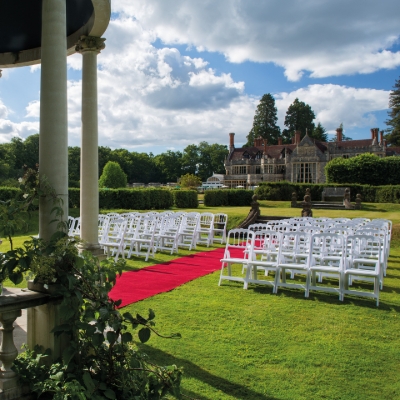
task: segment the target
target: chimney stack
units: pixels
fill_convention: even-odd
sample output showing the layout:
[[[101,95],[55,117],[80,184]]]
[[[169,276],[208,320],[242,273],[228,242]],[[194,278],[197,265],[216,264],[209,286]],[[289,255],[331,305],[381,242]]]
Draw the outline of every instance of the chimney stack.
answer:
[[[282,139],[280,136],[278,139],[278,145],[282,145]]]
[[[264,141],[264,150],[265,152],[267,147],[268,141],[267,139],[266,139],[262,140]]]
[[[371,128],[370,132],[371,130],[371,138],[373,141],[375,132],[374,128]]]
[[[380,131],[380,144],[383,145],[383,142],[384,138],[383,140],[384,131]]]
[[[338,128],[336,129],[337,135],[336,141],[339,142],[341,142],[343,137],[342,135],[343,131],[343,129],[342,128]]]
[[[295,144],[297,144],[297,146],[300,142],[301,135],[301,131],[296,130],[295,133]]]
[[[235,133],[229,133],[230,141],[229,147],[229,151],[232,152],[234,149],[235,148],[234,143],[234,137]]]

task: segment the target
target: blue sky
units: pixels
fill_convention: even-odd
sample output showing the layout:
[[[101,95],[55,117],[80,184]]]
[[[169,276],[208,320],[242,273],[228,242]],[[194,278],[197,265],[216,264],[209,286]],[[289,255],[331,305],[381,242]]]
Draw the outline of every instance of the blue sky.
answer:
[[[227,0],[194,2],[189,0],[112,0],[113,16],[106,34],[106,49],[98,56],[99,70],[99,144],[113,148],[124,147],[131,151],[159,153],[168,150],[182,150],[189,144],[201,142],[228,144],[228,132],[234,132],[237,147],[246,141],[246,136],[251,128],[255,110],[261,95],[268,93],[275,95],[281,129],[287,108],[297,97],[312,107],[319,122],[332,134],[342,122],[347,136],[357,139],[368,138],[372,127],[386,128],[389,93],[400,73],[400,34],[398,20],[400,1],[388,0],[379,3],[371,0],[285,0]],[[40,66],[4,70],[0,83],[0,143],[7,142],[14,136],[24,138],[38,131],[40,76]],[[80,145],[80,137],[81,55],[68,57],[69,145]]]

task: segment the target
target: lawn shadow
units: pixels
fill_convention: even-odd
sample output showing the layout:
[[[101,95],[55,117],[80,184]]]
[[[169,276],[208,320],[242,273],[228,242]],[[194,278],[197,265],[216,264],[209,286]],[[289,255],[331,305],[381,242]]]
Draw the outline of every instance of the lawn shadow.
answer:
[[[299,299],[299,301],[312,301],[323,302],[340,306],[345,306],[350,304],[371,309],[378,309],[384,311],[393,311],[400,312],[400,306],[383,301],[381,295],[379,301],[379,307],[376,306],[376,300],[370,298],[354,295],[345,295],[344,301],[340,301],[337,294],[321,291],[310,291],[309,297],[305,299],[305,291],[300,289],[283,287],[279,288],[278,293],[274,295],[270,286],[255,285],[248,288],[250,290],[261,295],[266,295],[288,297]],[[400,289],[388,286],[384,286],[384,291],[382,292],[400,294]],[[353,289],[359,288],[363,290],[368,290],[371,288],[366,285],[358,284]]]
[[[277,398],[260,394],[242,385],[237,384],[219,376],[214,375],[188,360],[175,357],[163,351],[141,343],[139,346],[142,351],[148,355],[149,355],[152,360],[161,365],[170,365],[174,364],[184,368],[184,375],[201,381],[208,385],[213,387],[217,390],[238,399],[267,400],[278,400]],[[213,400],[213,398],[206,397],[200,394],[189,391],[183,391],[185,396],[198,400]]]

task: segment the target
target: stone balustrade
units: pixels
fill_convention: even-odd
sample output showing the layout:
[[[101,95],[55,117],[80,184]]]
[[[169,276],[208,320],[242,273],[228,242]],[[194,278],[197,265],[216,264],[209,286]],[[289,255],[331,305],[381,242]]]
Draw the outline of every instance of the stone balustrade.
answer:
[[[22,389],[17,381],[18,378],[15,372],[11,369],[13,362],[18,354],[18,351],[15,345],[14,338],[14,323],[21,314],[21,310],[41,306],[53,302],[54,297],[48,294],[40,293],[28,290],[19,290],[11,294],[0,296],[0,321],[2,325],[0,329],[1,334],[0,351],[0,360],[2,364],[0,371],[0,400],[7,400],[23,398]]]

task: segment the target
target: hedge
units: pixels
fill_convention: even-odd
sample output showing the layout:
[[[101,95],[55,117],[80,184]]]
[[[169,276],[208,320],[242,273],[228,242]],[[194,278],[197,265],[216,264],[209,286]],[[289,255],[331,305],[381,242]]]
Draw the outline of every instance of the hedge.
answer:
[[[198,195],[197,191],[189,190],[179,190],[177,191],[173,191],[172,194],[173,192],[174,203],[177,208],[197,208],[198,206]]]
[[[0,201],[6,201],[15,198],[19,193],[22,201],[22,192],[19,188],[13,187],[6,187],[2,186],[4,187],[0,187]]]
[[[173,206],[173,197],[171,191],[162,189],[99,189],[99,204],[100,208],[111,209],[131,209],[136,210],[159,209],[167,209]],[[80,208],[80,190],[75,188],[69,188],[69,208]]]
[[[287,182],[264,182],[259,185],[255,192],[260,200],[291,201],[291,196],[293,192],[296,192],[298,201],[302,201],[305,195],[306,188],[310,189],[312,201],[320,201],[322,198],[322,192],[325,187],[350,187],[351,199],[354,203],[357,193],[361,194],[361,198],[363,202],[378,203],[400,203],[400,185],[393,185],[377,186],[353,184],[299,184]]]
[[[252,197],[254,194],[253,190],[235,189],[228,190],[224,189],[222,190],[209,190],[205,191],[204,196],[204,205],[209,207],[222,206],[250,206],[252,201]]]
[[[345,159],[338,157],[329,162],[325,167],[325,174],[328,182],[351,184],[360,184],[377,186],[388,185],[396,185],[400,184],[400,157],[393,157],[395,156],[381,158],[376,155],[368,154],[362,154],[358,156]]]

